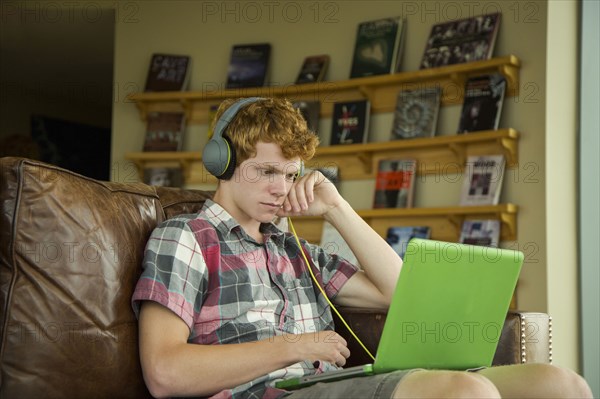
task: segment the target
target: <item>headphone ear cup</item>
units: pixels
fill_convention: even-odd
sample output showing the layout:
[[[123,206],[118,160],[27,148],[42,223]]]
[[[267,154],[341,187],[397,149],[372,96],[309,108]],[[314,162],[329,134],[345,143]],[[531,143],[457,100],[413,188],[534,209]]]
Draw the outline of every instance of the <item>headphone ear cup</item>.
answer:
[[[216,177],[221,179],[224,174],[228,172],[232,165],[235,170],[235,153],[232,149],[231,142],[224,137],[213,137],[206,145],[203,151],[202,160],[204,165],[208,172]]]
[[[236,167],[237,161],[235,149],[232,144],[228,137],[222,137],[229,149],[229,161],[220,177],[218,175],[217,177],[222,180],[230,180],[233,175]]]

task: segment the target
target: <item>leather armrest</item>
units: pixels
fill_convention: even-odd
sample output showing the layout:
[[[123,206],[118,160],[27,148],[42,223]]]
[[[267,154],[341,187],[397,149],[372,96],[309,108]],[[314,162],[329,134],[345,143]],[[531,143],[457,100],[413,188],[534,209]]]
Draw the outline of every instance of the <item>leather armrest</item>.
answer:
[[[500,365],[526,363],[552,363],[551,318],[545,313],[509,311],[506,318],[492,365]],[[387,311],[379,309],[339,307],[339,312],[372,354],[376,354],[378,343],[385,323]],[[337,332],[347,340],[351,355],[347,362],[346,367],[373,362],[334,313],[334,318]]]
[[[546,313],[511,311],[508,312],[503,329],[493,361],[493,365],[500,365],[526,363],[552,363],[552,319]]]

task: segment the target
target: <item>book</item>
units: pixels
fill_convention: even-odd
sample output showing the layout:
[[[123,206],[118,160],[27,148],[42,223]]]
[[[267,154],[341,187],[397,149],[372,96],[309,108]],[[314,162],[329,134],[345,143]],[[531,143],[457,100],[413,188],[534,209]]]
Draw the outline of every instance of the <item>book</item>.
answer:
[[[461,194],[460,205],[470,206],[471,205],[497,205],[499,200],[504,175],[505,163],[505,159],[503,155],[485,155],[483,156],[469,156],[466,163]]]
[[[484,130],[496,130],[498,127],[506,89],[506,79],[501,74],[492,74],[469,78],[465,84],[463,105],[461,111],[458,130],[458,133],[465,133]]]
[[[320,245],[328,254],[340,256],[354,265],[360,267],[360,266],[356,257],[346,242],[336,228],[328,222],[324,221],[323,223],[321,239]]]
[[[501,19],[501,13],[490,13],[433,25],[429,35],[419,69],[432,68],[455,64],[488,59],[492,56]]]
[[[308,129],[312,131],[316,134],[318,134],[319,121],[320,115],[321,101],[297,101],[292,104],[292,106],[300,111],[304,119],[306,120]]]
[[[359,100],[357,101],[351,101],[334,103],[332,119],[331,138],[330,145],[365,143],[368,135],[370,114],[370,102],[367,100]]]
[[[499,244],[501,224],[499,220],[491,219],[486,219],[484,220],[465,220],[462,225],[459,242],[464,244],[485,246],[498,248]]]
[[[185,124],[185,114],[181,112],[151,112],[147,114],[146,129],[146,133],[143,151],[180,151],[182,147]]]
[[[430,137],[434,136],[436,130],[441,98],[441,90],[438,86],[412,90],[403,90],[398,93],[392,127],[391,140]]]
[[[180,167],[170,168],[172,167],[152,167],[150,168],[144,168],[144,174],[143,179],[146,184],[154,186],[175,187],[182,187],[184,182],[182,170]]]
[[[401,62],[403,50],[404,42],[406,19],[399,17],[392,17],[362,22],[358,26],[355,42],[350,78],[354,78],[393,73],[398,72]]]
[[[187,89],[189,85],[191,66],[191,57],[185,55],[153,54],[151,58],[150,65],[145,85],[145,92],[168,91],[182,91]]]
[[[412,159],[384,159],[379,161],[375,184],[375,192],[373,204],[373,208],[411,208],[413,204],[414,184],[417,161]]]
[[[263,87],[266,83],[269,70],[269,64],[271,52],[271,45],[267,43],[260,44],[249,44],[233,45],[228,70],[226,89],[240,88]]]
[[[401,258],[405,258],[404,257],[408,243],[412,238],[417,238],[430,239],[430,226],[393,226],[388,228],[386,235],[386,240]]]
[[[313,55],[305,58],[295,82],[296,84],[300,84],[318,82],[323,81],[327,72],[330,61],[330,55]]]

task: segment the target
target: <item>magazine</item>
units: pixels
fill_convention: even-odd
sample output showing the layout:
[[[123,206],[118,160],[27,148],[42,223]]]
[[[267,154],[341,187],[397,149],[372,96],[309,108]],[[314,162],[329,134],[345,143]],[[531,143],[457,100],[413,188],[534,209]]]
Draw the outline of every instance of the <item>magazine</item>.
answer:
[[[413,238],[417,238],[430,239],[430,226],[394,226],[387,229],[386,240],[401,258],[404,258],[408,243]]]
[[[459,242],[465,244],[487,246],[496,248],[499,246],[500,232],[501,225],[499,220],[491,219],[484,220],[466,220],[463,222]]]
[[[362,143],[366,142],[369,128],[370,110],[370,102],[367,100],[357,100],[359,101],[339,102],[334,104],[332,119],[331,138],[330,145],[351,144]]]
[[[414,90],[402,90],[398,94],[392,127],[391,139],[405,139],[425,137],[432,137],[435,133],[440,105],[441,91],[440,87],[432,87]]]
[[[475,131],[490,130],[494,130],[498,129],[500,117],[506,89],[506,80],[501,74],[493,74],[470,78],[466,81],[464,99],[458,129],[458,133],[466,133]]]
[[[501,19],[501,13],[492,13],[484,15],[473,16],[473,17],[436,24],[432,27],[420,65],[420,69],[432,68],[455,64],[488,59],[492,56]]]
[[[503,155],[488,155],[486,156],[469,156],[466,163],[461,194],[460,205],[468,206],[475,205],[497,205],[499,200],[504,175],[505,163],[505,159]]]
[[[417,161],[412,159],[385,159],[379,161],[377,175],[373,208],[411,208],[413,204],[414,183],[417,163]]]

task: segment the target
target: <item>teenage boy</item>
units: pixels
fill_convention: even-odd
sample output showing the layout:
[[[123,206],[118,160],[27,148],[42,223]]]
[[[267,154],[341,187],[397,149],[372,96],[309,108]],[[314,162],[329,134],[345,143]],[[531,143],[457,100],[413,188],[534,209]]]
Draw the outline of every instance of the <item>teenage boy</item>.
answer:
[[[145,382],[153,396],[196,396],[270,398],[287,395],[292,398],[321,397],[357,398],[380,397],[592,397],[585,381],[573,372],[548,365],[525,365],[487,368],[478,372],[435,371],[416,370],[396,372],[317,385],[292,392],[276,389],[273,381],[286,377],[317,373],[344,366],[349,354],[346,341],[334,331],[330,307],[312,281],[308,268],[312,268],[329,298],[339,305],[386,308],[389,304],[403,262],[385,241],[363,221],[322,174],[316,170],[301,177],[302,164],[314,155],[318,140],[308,129],[300,113],[286,99],[253,99],[223,102],[216,114],[215,135],[227,142],[210,142],[203,156],[206,167],[221,178],[212,200],[207,200],[199,214],[181,216],[165,221],[154,230],[147,244],[142,274],[133,297],[133,306],[139,317],[140,356]],[[354,252],[362,269],[303,240],[300,249],[294,236],[277,228],[272,222],[278,217],[319,215],[336,227]],[[221,152],[215,158],[212,150]]]

